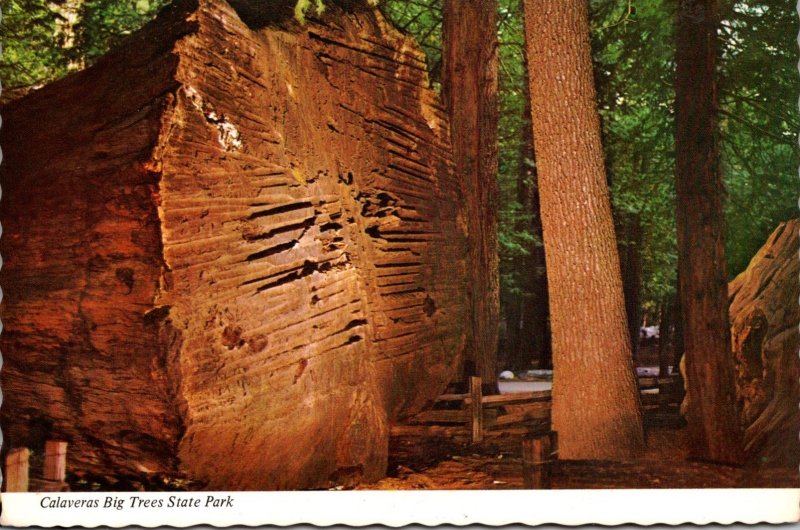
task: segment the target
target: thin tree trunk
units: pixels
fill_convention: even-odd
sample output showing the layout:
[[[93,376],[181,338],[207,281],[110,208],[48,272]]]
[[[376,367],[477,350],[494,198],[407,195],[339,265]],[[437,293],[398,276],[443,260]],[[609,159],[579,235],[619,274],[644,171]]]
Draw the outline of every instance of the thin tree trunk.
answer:
[[[673,319],[674,326],[673,343],[673,371],[677,373],[682,377],[678,369],[680,365],[684,352],[683,316],[682,310],[680,290],[680,275],[678,275],[678,289],[674,296]]]
[[[503,306],[505,326],[505,341],[502,332],[498,350],[498,365],[499,369],[510,369],[516,371],[523,365],[522,354],[525,349],[521,339],[521,331],[523,315],[523,294],[516,292],[510,292],[507,290],[503,292]],[[514,260],[514,268],[518,267],[519,258]]]
[[[618,211],[616,218],[619,251],[623,284],[623,288],[628,326],[629,339],[631,343],[632,357],[636,364],[638,351],[640,328],[642,322],[641,299],[641,226],[639,214]]]
[[[737,463],[742,459],[741,434],[738,418],[728,316],[724,234],[723,189],[719,160],[716,69],[718,8],[716,0],[681,0],[677,21],[676,132],[677,173],[676,178],[679,276],[685,352],[687,396],[687,419],[693,456],[711,461]]]
[[[659,339],[658,351],[659,367],[659,377],[667,377],[669,374],[670,359],[668,355],[668,347],[670,340],[670,329],[672,326],[672,320],[673,306],[670,297],[666,297],[660,306]]]
[[[495,382],[499,315],[499,262],[497,248],[496,200],[497,194],[497,134],[498,118],[497,95],[498,80],[497,35],[496,27],[497,9],[496,0],[445,0],[444,5],[443,30],[443,94],[451,119],[452,138],[457,173],[462,176],[468,234],[469,258],[467,287],[471,321],[466,344],[465,375],[478,375],[486,382]]]
[[[525,0],[525,20],[529,60],[533,123],[547,269],[553,345],[554,380],[552,417],[554,429],[559,432],[560,456],[566,459],[627,458],[642,452],[644,445],[641,408],[631,355],[618,254],[604,165],[592,70],[587,1],[583,0]]]
[[[85,67],[84,59],[80,54],[76,53],[77,27],[81,20],[81,16],[84,5],[84,0],[64,0],[66,1],[50,4],[51,8],[56,13],[56,25],[59,43],[67,58],[67,70],[72,71],[79,70]]]

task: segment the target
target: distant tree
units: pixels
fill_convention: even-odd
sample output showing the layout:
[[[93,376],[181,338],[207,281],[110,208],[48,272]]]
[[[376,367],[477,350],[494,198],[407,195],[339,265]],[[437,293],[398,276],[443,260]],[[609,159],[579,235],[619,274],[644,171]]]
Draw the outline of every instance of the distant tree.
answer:
[[[629,458],[644,449],[643,425],[637,383],[632,362],[619,261],[604,163],[592,68],[589,34],[588,3],[584,0],[524,0],[535,149],[538,173],[551,317],[554,376],[552,420],[554,429],[559,432],[560,456],[568,459]]]
[[[3,60],[0,67],[3,83],[3,101],[16,98],[32,90],[61,77],[69,72],[89,65],[133,31],[151,19],[167,0],[0,0],[3,16],[0,33],[3,43]]]
[[[742,433],[739,425],[734,374],[734,358],[731,352],[725,248],[725,231],[723,201],[724,189],[720,165],[719,132],[717,120],[718,97],[717,80],[717,47],[718,8],[716,0],[681,0],[677,18],[676,53],[676,166],[678,259],[688,408],[686,414],[691,440],[690,449],[696,457],[718,462],[737,463],[742,461]]]
[[[457,172],[463,180],[470,277],[467,286],[470,322],[465,349],[467,375],[478,375],[488,382],[496,381],[497,372],[496,362],[499,324],[499,272],[497,228],[497,143],[498,111],[497,4],[496,0],[445,0],[443,14],[443,53],[442,87],[445,104],[451,119],[451,135]]]
[[[535,161],[533,131],[531,117],[530,87],[527,81],[529,75],[527,60],[523,52],[522,63],[524,78],[521,93],[524,100],[522,110],[516,188],[516,200],[523,215],[514,216],[513,234],[524,234],[527,229],[532,239],[524,245],[524,252],[516,252],[511,259],[518,277],[519,287],[513,290],[514,295],[506,306],[506,315],[509,339],[509,347],[513,360],[513,366],[518,369],[530,368],[535,360],[539,369],[552,369],[545,255],[543,246],[537,171]],[[523,13],[520,2],[519,14]]]

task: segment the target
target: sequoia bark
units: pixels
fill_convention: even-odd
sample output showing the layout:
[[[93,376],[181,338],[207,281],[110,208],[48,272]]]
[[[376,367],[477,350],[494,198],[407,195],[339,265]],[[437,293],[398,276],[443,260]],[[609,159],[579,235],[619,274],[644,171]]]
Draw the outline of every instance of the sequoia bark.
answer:
[[[796,469],[800,456],[800,446],[797,442],[797,434],[800,429],[800,360],[797,353],[800,348],[800,311],[796,305],[800,294],[800,260],[797,253],[799,222],[795,219],[780,225],[752,260],[747,269],[729,284],[730,308],[733,353],[736,364],[737,397],[742,406],[741,415],[742,423],[745,427],[744,436],[745,449],[748,459],[760,465],[777,466]]]
[[[552,416],[554,429],[559,433],[560,456],[569,459],[625,458],[639,453],[644,447],[642,417],[631,355],[619,261],[603,159],[592,72],[587,1],[583,0],[526,0],[524,5],[534,132],[551,313],[554,379]]]
[[[496,382],[499,317],[499,267],[496,212],[497,190],[497,138],[498,116],[497,94],[498,82],[497,32],[496,28],[497,0],[445,0],[443,17],[443,96],[451,121],[451,132],[456,171],[462,180],[462,196],[468,240],[467,302],[469,309],[470,326],[465,347],[465,376],[477,375],[487,382]]]
[[[5,261],[0,280],[6,288],[0,344],[5,358],[3,428],[11,444],[36,446],[49,436],[69,441],[71,470],[108,475],[184,474],[214,489],[275,489],[321,487],[378,479],[386,472],[389,423],[423,408],[454,378],[464,343],[465,236],[460,224],[460,183],[454,174],[447,118],[428,82],[424,56],[412,39],[391,28],[378,11],[352,1],[342,10],[331,5],[325,20],[300,27],[290,20],[258,30],[250,29],[224,1],[178,0],[122,46],[89,69],[66,78],[4,108],[1,217],[5,232],[0,244]]]
[[[725,258],[723,194],[724,190],[719,161],[717,110],[718,103],[716,78],[718,9],[716,0],[681,0],[677,17],[676,56],[676,173],[678,261],[688,409],[686,414],[693,456],[710,461],[737,463],[742,460],[742,438],[737,412],[733,363],[730,352]]]

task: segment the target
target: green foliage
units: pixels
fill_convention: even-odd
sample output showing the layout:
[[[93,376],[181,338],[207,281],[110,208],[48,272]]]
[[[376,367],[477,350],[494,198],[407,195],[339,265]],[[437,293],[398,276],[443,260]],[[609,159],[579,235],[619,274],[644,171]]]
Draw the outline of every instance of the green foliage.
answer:
[[[312,6],[311,0],[297,0],[294,10],[295,17],[300,24],[305,24],[305,16],[307,12]],[[317,14],[321,15],[324,13],[325,7],[323,0],[314,0],[314,7]]]
[[[441,65],[442,0],[383,0],[380,4],[381,9],[397,28],[414,36],[426,54],[432,82],[437,86],[440,79]]]
[[[673,90],[675,45],[673,31],[676,0],[653,0],[635,3],[617,0],[591,0],[592,34],[598,102],[603,128],[603,139],[615,211],[638,216],[642,227],[643,297],[651,308],[674,291],[676,263],[674,172],[675,168]],[[728,268],[731,276],[742,270],[778,222],[796,215],[796,173],[799,162],[794,136],[800,125],[796,112],[796,15],[788,2],[725,2],[721,29],[720,114],[723,166],[727,195],[727,244]],[[4,51],[0,73],[6,93],[23,92],[88,65],[154,16],[167,0],[0,0],[4,18],[0,30]],[[529,257],[542,242],[534,235],[537,213],[530,206],[535,165],[529,143],[523,20],[521,0],[498,0],[499,78],[500,129],[499,133],[498,216],[503,291],[527,296],[532,274]],[[433,86],[437,88],[441,70],[442,0],[382,0],[379,8],[402,30],[415,36],[427,55]],[[329,0],[297,0],[295,14],[303,22],[310,9],[320,14]]]
[[[603,121],[604,142],[615,208],[640,214],[644,233],[643,260],[644,298],[652,305],[674,290],[676,264],[674,166],[674,130],[673,89],[675,45],[673,31],[675,2],[667,0],[639,2],[636,17],[621,24],[611,25],[625,7],[610,0],[596,0],[592,2],[594,26],[604,28],[594,32],[593,39],[599,106]],[[723,175],[727,193],[726,211],[728,272],[731,278],[743,269],[779,222],[796,215],[796,169],[800,163],[794,143],[800,121],[796,118],[795,14],[789,5],[735,2],[722,13],[720,75],[720,123]]]
[[[4,89],[14,94],[26,91],[61,77],[70,71],[87,66],[119,42],[127,35],[149,21],[167,0],[0,0],[3,17],[0,33],[3,43],[2,78]]]
[[[733,276],[745,268],[756,251],[780,221],[797,216],[797,169],[800,164],[796,143],[797,132],[800,128],[797,112],[797,72],[796,13],[788,3],[772,2],[737,2],[725,7],[721,35],[724,43],[721,65],[721,116],[723,163],[727,195],[727,254],[729,275]]]
[[[537,211],[533,211],[531,204],[535,182],[535,164],[532,145],[528,145],[531,138],[527,83],[527,72],[524,60],[525,47],[522,2],[518,0],[500,0],[498,22],[498,64],[500,117],[499,121],[498,172],[499,201],[498,208],[498,235],[502,290],[511,295],[531,296],[535,278],[544,274],[544,270],[531,270],[530,257],[536,247],[541,247],[542,242],[536,234]]]
[[[57,19],[51,10],[49,0],[1,0],[0,5],[3,15],[0,33],[3,44],[3,59],[1,67],[4,90],[32,87],[61,76],[65,74],[68,62],[64,52],[56,24]]]
[[[294,10],[295,19],[302,25],[306,23],[306,14],[312,6],[311,0],[297,0]],[[325,10],[325,4],[324,0],[314,0],[313,6],[317,15],[322,15]],[[366,0],[366,3],[371,6],[377,6],[380,2],[380,0]]]
[[[593,22],[598,29],[592,33],[599,110],[601,115],[606,163],[615,211],[638,215],[642,230],[642,298],[646,306],[652,307],[675,291],[677,254],[674,210],[675,204],[674,176],[675,170],[673,103],[674,98],[673,79],[674,73],[673,0],[656,0],[638,3],[635,18],[628,17],[627,6],[610,0],[598,0],[591,3]]]
[[[675,291],[677,251],[675,222],[674,81],[675,59],[674,25],[676,1],[656,0],[634,3],[617,0],[591,0],[594,59],[606,159],[615,211],[638,215],[642,226],[643,304],[651,309]],[[795,114],[795,15],[789,4],[757,2],[727,4],[721,32],[721,131],[724,177],[727,190],[727,245],[728,269],[731,277],[742,270],[778,222],[795,215],[797,153],[793,139],[800,123]],[[524,292],[525,276],[538,273],[524,268],[525,259],[540,242],[533,234],[535,215],[519,189],[532,189],[522,165],[533,162],[525,154],[523,128],[531,126],[525,115],[525,75],[521,0],[499,0],[500,109],[498,234],[503,289],[508,292]],[[441,0],[384,0],[383,10],[398,26],[417,37],[426,53],[436,82],[441,59]]]
[[[77,32],[75,52],[77,60],[85,61],[91,63],[111,48],[117,45],[128,35],[139,28],[154,17],[157,13],[169,0],[93,0],[83,3],[81,11],[79,21],[76,27]]]

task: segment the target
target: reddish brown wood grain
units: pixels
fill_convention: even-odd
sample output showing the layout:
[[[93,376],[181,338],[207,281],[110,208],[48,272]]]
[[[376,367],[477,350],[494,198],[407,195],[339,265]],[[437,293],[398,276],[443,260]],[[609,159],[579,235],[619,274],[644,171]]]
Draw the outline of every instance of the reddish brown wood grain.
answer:
[[[736,364],[736,383],[737,397],[742,408],[741,421],[745,428],[744,437],[746,455],[760,464],[794,469],[800,459],[800,447],[797,442],[797,433],[800,429],[800,412],[797,405],[800,400],[800,361],[797,354],[800,344],[798,325],[800,318],[797,301],[800,297],[798,246],[798,222],[796,219],[780,224],[752,260],[747,269],[736,277],[729,285],[732,343]]]
[[[0,277],[4,289],[2,349],[5,357],[3,423],[11,443],[34,444],[53,436],[70,441],[70,467],[102,473],[182,473],[215,489],[299,488],[378,479],[385,473],[389,427],[396,418],[416,412],[442,392],[459,364],[464,340],[464,229],[446,119],[428,83],[423,53],[372,9],[330,10],[324,22],[251,30],[225,2],[180,1],[97,66],[50,86],[4,109],[2,182],[4,190],[0,213],[5,232],[0,244],[5,261]]]

